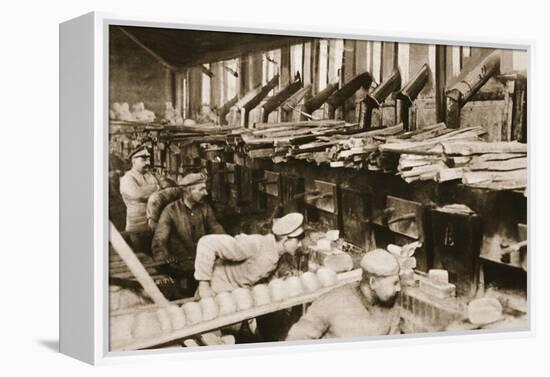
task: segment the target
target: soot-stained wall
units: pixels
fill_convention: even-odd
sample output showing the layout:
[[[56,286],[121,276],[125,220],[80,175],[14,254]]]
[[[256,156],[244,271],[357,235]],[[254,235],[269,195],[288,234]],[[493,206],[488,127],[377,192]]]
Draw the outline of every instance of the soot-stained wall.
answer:
[[[114,102],[126,102],[130,105],[139,102],[144,102],[146,109],[154,111],[157,116],[163,116],[166,101],[172,101],[172,83],[170,70],[162,65],[151,55],[122,32],[117,26],[110,27],[109,42],[109,102],[111,107]]]

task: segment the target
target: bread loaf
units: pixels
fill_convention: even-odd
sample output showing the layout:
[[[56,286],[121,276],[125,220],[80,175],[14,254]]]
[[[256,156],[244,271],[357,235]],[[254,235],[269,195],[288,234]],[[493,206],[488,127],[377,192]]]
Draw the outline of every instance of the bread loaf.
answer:
[[[307,292],[313,292],[319,289],[321,285],[319,280],[316,274],[308,271],[303,274],[302,273],[301,280],[304,287]]]
[[[269,283],[270,295],[271,297],[274,302],[283,301],[284,299],[288,298],[288,293],[286,285],[283,280],[279,279],[274,279]]]
[[[286,287],[288,294],[289,297],[294,297],[298,296],[304,292],[304,288],[302,284],[301,279],[295,276],[291,276],[285,280]]]
[[[234,290],[232,293],[235,299],[237,306],[238,311],[242,310],[250,309],[253,305],[253,299],[250,290],[246,288],[242,287]]]
[[[157,316],[159,320],[161,331],[164,333],[171,331],[172,329],[170,318],[167,309],[163,308],[158,308],[157,311]]]
[[[148,338],[158,336],[162,332],[160,322],[156,313],[156,311],[144,311],[137,314],[135,321],[135,326],[133,331],[133,335],[137,338]]]
[[[169,316],[171,324],[171,326],[175,331],[184,327],[186,323],[185,316],[183,311],[179,306],[175,305],[170,305],[166,307],[166,310]]]
[[[269,287],[265,284],[257,284],[259,285],[255,285],[252,289],[252,294],[255,306],[259,306],[269,304],[271,301],[270,292]]]
[[[182,307],[185,315],[186,321],[189,324],[196,324],[202,322],[203,318],[202,316],[202,312],[200,304],[196,302],[186,302]]]
[[[215,299],[211,297],[208,297],[201,299],[200,302],[203,318],[204,321],[208,321],[213,319],[217,317],[219,314],[219,309]]]
[[[329,287],[335,285],[337,281],[337,276],[336,272],[335,272],[329,268],[325,267],[320,267],[317,271],[317,277],[318,277],[322,287]]]
[[[127,315],[116,316],[110,317],[110,337],[111,343],[123,344],[131,342],[132,338],[132,333],[134,321],[134,316],[131,314],[125,314]]]
[[[221,315],[225,315],[233,313],[237,311],[237,306],[235,300],[233,296],[230,292],[220,292],[216,297],[215,299],[218,305],[219,309],[219,314]]]

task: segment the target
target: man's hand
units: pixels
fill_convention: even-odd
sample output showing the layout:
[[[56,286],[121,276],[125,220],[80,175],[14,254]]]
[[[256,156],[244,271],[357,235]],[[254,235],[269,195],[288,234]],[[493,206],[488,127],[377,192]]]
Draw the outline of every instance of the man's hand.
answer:
[[[166,256],[162,258],[162,261],[167,264],[176,264],[178,262],[178,258],[176,256],[172,255],[166,255]]]
[[[209,281],[200,281],[198,287],[198,293],[200,297],[201,298],[214,297],[215,293],[212,289]]]

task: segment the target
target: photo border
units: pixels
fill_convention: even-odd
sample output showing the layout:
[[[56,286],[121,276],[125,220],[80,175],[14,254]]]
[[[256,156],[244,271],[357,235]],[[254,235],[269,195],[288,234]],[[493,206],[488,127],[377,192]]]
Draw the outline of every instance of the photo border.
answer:
[[[169,348],[153,350],[109,352],[108,271],[108,208],[109,96],[109,25],[116,25],[173,28],[194,30],[270,34],[295,36],[354,39],[374,41],[393,41],[403,43],[423,43],[526,50],[528,61],[527,87],[528,101],[527,131],[528,135],[528,182],[529,196],[527,204],[528,225],[534,218],[531,203],[536,200],[536,189],[533,182],[534,163],[532,159],[534,132],[531,122],[533,115],[533,96],[535,41],[522,39],[449,36],[437,33],[406,33],[326,26],[302,26],[279,24],[259,24],[252,22],[211,21],[192,19],[175,19],[126,15],[94,12],[94,110],[94,158],[93,162],[94,190],[94,262],[93,266],[94,318],[94,364],[112,364],[147,361],[198,359],[240,356],[254,356],[279,353],[364,349],[372,347],[405,346],[441,343],[534,337],[536,333],[536,292],[533,282],[536,278],[536,253],[530,252],[528,262],[528,307],[529,329],[517,331],[501,330],[480,330],[473,333],[469,331],[452,333],[408,334],[395,336],[365,337],[297,342],[285,342],[202,347],[188,350]],[[534,241],[532,227],[528,227],[528,240]]]

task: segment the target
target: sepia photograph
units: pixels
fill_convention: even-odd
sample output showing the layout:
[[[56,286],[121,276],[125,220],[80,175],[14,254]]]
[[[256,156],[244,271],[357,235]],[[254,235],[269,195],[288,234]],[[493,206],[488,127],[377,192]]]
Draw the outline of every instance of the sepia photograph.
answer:
[[[109,221],[108,278],[109,352],[305,341],[331,339],[335,341],[430,334],[459,334],[524,331],[530,329],[527,239],[528,197],[527,91],[529,51],[464,44],[444,45],[386,39],[341,39],[329,37],[231,32],[110,24],[107,29],[108,95],[108,199]]]

